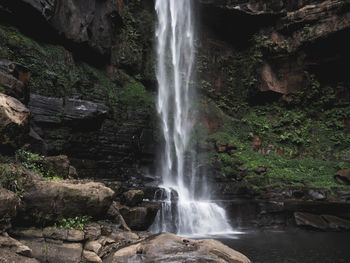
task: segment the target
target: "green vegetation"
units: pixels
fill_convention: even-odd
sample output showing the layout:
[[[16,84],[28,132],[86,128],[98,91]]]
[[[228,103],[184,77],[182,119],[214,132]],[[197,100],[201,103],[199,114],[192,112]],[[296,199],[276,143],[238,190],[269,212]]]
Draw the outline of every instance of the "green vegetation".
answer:
[[[63,228],[73,230],[84,230],[85,225],[89,223],[92,217],[90,216],[77,216],[73,218],[64,218],[55,223],[54,227],[57,228]]]
[[[11,191],[19,195],[21,195],[23,191],[24,185],[26,184],[27,180],[24,174],[23,170],[13,164],[0,164],[0,187],[2,187]]]

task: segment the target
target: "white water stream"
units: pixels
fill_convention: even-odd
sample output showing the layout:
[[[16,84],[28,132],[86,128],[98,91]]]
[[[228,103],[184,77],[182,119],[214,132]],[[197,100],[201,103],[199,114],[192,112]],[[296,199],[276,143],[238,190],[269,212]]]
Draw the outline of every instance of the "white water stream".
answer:
[[[162,209],[158,214],[155,222],[151,228],[151,232],[172,232],[182,235],[197,235],[201,236],[229,234],[234,232],[227,221],[225,210],[210,200],[209,191],[204,174],[198,174],[196,167],[196,155],[195,151],[188,149],[191,132],[196,118],[192,105],[194,104],[194,93],[192,89],[194,76],[195,47],[194,43],[195,33],[192,0],[156,0],[155,7],[158,19],[156,31],[157,51],[157,65],[158,97],[157,108],[162,124],[162,129],[165,142],[161,160],[162,191],[158,193],[157,199],[162,201]]]

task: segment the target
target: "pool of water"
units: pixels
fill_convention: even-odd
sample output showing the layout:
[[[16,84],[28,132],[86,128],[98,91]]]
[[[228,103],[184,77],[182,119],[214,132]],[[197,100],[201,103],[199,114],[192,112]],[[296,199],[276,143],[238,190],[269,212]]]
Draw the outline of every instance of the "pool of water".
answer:
[[[335,233],[298,231],[255,231],[247,232],[229,237],[222,237],[217,239],[234,249],[244,254],[254,263],[350,263],[350,233]]]

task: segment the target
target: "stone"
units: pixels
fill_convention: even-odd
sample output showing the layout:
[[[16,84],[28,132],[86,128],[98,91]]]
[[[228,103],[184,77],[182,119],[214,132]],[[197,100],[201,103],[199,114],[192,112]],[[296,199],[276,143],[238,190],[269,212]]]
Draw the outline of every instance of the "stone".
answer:
[[[328,227],[328,223],[319,215],[310,214],[310,213],[295,212],[294,215],[295,220],[297,225],[299,226],[303,226],[315,228],[321,230],[326,230]]]
[[[93,253],[99,254],[101,252],[102,246],[98,241],[89,241],[85,244],[84,248],[85,250],[95,252]]]
[[[32,253],[31,249],[17,240],[12,238],[8,236],[0,235],[0,248],[8,248],[15,252],[16,254],[21,255],[27,257],[32,257]]]
[[[69,229],[67,235],[67,241],[74,242],[79,242],[84,240],[85,239],[85,235],[83,231],[79,230],[75,230]]]
[[[220,242],[212,239],[198,240],[193,240],[177,236],[175,234],[167,233],[161,233],[149,237],[142,241],[119,250],[110,256],[111,262],[116,263],[130,262],[132,260],[140,262],[219,262],[251,263],[251,262],[246,256],[224,245]]]
[[[14,97],[19,100],[23,102],[25,98],[25,87],[22,82],[21,82],[12,76],[1,71],[0,72],[0,90],[2,87],[3,92],[7,95]]]
[[[131,207],[123,206],[119,207],[119,210],[121,214],[125,220],[126,224],[133,230],[142,231],[148,230],[148,229],[152,224],[154,221],[155,217],[157,214],[159,207],[156,205],[152,204],[148,204],[143,206],[135,207],[129,208]]]
[[[47,227],[43,229],[43,236],[46,238],[60,240],[67,240],[68,230],[63,228]]]
[[[19,197],[14,193],[6,189],[0,187],[0,218],[2,218],[6,216],[10,218],[14,218],[16,216],[21,202]]]
[[[343,219],[336,216],[330,215],[322,215],[322,217],[326,222],[327,220],[330,229],[335,230],[350,230],[350,221],[348,220]]]
[[[95,253],[91,251],[84,250],[83,253],[83,262],[92,263],[102,263],[102,261],[100,257]]]
[[[89,120],[95,120],[104,116],[109,112],[109,108],[101,103],[97,103],[89,101],[70,98],[61,98],[47,97],[35,94],[30,94],[29,108],[32,113],[34,121],[40,123],[61,123],[66,121]]]
[[[47,242],[47,262],[52,263],[76,263],[81,261],[81,257],[83,249],[81,243],[61,243]]]
[[[87,224],[84,229],[85,231],[85,238],[89,240],[97,240],[101,235],[101,226],[99,224],[95,223],[89,223],[91,224]]]
[[[25,137],[29,131],[28,121],[29,122],[30,111],[18,100],[12,97],[0,93],[0,152],[4,152],[13,151],[23,145]]]
[[[0,262],[3,263],[18,263],[16,262],[25,263],[40,263],[39,261],[33,258],[26,257],[18,254],[10,249],[0,247]]]
[[[141,190],[130,190],[124,193],[123,192],[123,196],[124,204],[128,206],[136,206],[142,203],[144,196],[144,192]]]
[[[70,165],[70,161],[66,155],[60,155],[58,156],[54,156],[44,157],[43,161],[43,165],[45,169],[45,170],[50,171],[51,174],[57,177],[65,179],[72,179],[73,175],[75,178],[77,175],[75,168]]]
[[[85,215],[98,218],[105,214],[113,201],[114,192],[100,183],[91,182],[69,181],[71,180],[59,181],[46,181],[34,180],[31,184],[26,187],[23,196],[23,214],[30,218],[35,219],[39,222],[46,221],[54,222],[59,218],[67,218]]]
[[[339,171],[335,173],[334,178],[338,183],[343,184],[350,185],[350,170],[348,169],[342,169],[344,170],[339,170]]]

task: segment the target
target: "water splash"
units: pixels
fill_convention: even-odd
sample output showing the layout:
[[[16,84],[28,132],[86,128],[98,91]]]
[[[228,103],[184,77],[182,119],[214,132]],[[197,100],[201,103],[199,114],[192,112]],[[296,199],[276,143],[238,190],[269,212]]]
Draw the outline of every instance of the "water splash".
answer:
[[[156,31],[157,49],[157,78],[159,90],[158,95],[157,108],[162,124],[162,129],[165,143],[161,160],[162,190],[156,194],[156,199],[161,201],[162,208],[158,214],[155,222],[151,228],[151,232],[172,232],[183,235],[213,235],[234,232],[227,221],[225,210],[213,202],[205,201],[209,199],[207,185],[204,174],[199,175],[196,166],[196,152],[188,150],[191,131],[195,123],[196,116],[192,106],[194,102],[194,93],[192,88],[194,77],[194,71],[195,47],[194,43],[195,35],[194,19],[192,9],[193,0],[156,0],[155,7],[158,19]]]

